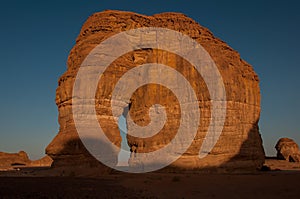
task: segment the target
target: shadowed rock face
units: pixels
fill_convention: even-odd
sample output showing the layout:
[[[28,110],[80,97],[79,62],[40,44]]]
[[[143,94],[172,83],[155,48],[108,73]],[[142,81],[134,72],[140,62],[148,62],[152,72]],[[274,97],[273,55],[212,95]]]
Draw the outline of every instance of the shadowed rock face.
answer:
[[[175,13],[165,13],[147,16],[129,12],[111,11],[104,11],[91,16],[84,24],[74,46],[69,55],[67,71],[59,79],[56,95],[56,103],[58,107],[60,129],[58,134],[48,146],[46,152],[54,161],[53,166],[79,165],[84,166],[99,166],[106,169],[90,155],[79,140],[72,115],[72,89],[77,72],[81,64],[90,51],[107,38],[120,32],[141,27],[161,27],[178,31],[189,36],[201,44],[210,55],[216,64],[224,81],[227,98],[227,114],[224,129],[217,143],[211,152],[204,159],[199,159],[198,154],[209,125],[211,114],[211,100],[205,83],[199,74],[188,62],[177,55],[159,49],[147,49],[134,51],[121,56],[108,67],[98,85],[96,96],[96,109],[99,122],[102,128],[108,137],[115,145],[120,146],[121,140],[120,133],[112,115],[110,99],[114,87],[120,78],[129,70],[137,66],[147,63],[160,63],[171,67],[178,71],[190,82],[198,98],[201,118],[196,137],[185,154],[171,165],[173,167],[187,169],[196,169],[216,167],[245,168],[258,168],[264,163],[264,152],[258,128],[258,124],[260,113],[260,99],[259,80],[252,67],[240,58],[239,53],[234,50],[221,40],[213,36],[211,32],[183,14]],[[175,135],[179,125],[180,109],[176,97],[165,87],[155,84],[150,84],[139,88],[133,95],[131,99],[131,107],[129,113],[133,119],[138,125],[144,126],[150,123],[149,108],[154,104],[159,104],[166,107],[167,120],[163,129],[157,134],[149,138],[142,139],[127,135],[129,145],[135,153],[154,151],[168,144]],[[132,155],[130,161],[131,165],[137,162]]]

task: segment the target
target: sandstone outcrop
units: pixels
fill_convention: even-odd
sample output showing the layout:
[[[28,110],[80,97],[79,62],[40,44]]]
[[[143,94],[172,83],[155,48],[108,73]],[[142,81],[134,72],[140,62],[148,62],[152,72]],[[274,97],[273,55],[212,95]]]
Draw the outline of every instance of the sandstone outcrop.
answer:
[[[0,152],[0,167],[6,168],[4,167],[10,167],[16,165],[28,165],[26,164],[30,163],[30,158],[29,160],[27,153],[23,151],[18,152],[20,153],[8,153]]]
[[[277,151],[277,159],[282,160],[286,160],[290,162],[300,162],[300,153],[298,144],[293,140],[289,138],[282,138],[280,139],[279,139],[275,147]]]
[[[31,163],[27,165],[29,166],[34,167],[50,167],[53,161],[48,155],[45,156],[40,159],[29,162]]]
[[[19,167],[17,166],[32,167],[50,167],[53,161],[50,157],[46,155],[46,156],[38,160],[31,161],[28,156],[26,152],[22,151],[21,151],[17,153],[10,153],[0,152],[0,168],[3,169],[12,169],[14,166]]]
[[[112,116],[110,99],[114,87],[120,78],[129,70],[139,65],[153,62],[167,65],[180,72],[191,84],[199,100],[200,116],[200,125],[196,136],[191,145],[181,158],[174,162],[171,167],[186,169],[198,169],[219,167],[230,168],[249,168],[254,169],[263,165],[264,159],[264,152],[258,126],[260,111],[260,98],[259,79],[251,66],[240,58],[239,54],[225,43],[213,35],[208,29],[203,27],[189,17],[179,13],[164,13],[148,16],[138,14],[130,12],[112,11],[105,11],[92,15],[84,24],[74,46],[69,55],[67,65],[67,71],[60,77],[56,94],[56,102],[59,112],[58,120],[60,125],[59,132],[46,149],[46,153],[54,160],[53,167],[73,165],[90,166],[99,166],[104,169],[106,168],[96,161],[85,148],[78,137],[72,114],[72,90],[76,75],[83,61],[92,49],[109,37],[123,31],[141,27],[161,27],[177,31],[189,36],[201,44],[210,55],[216,64],[224,81],[227,98],[227,111],[224,129],[217,143],[209,155],[202,159],[198,156],[200,147],[207,132],[211,115],[211,100],[205,83],[201,77],[188,62],[177,55],[158,49],[151,49],[135,50],[120,57],[107,68],[100,82],[96,95],[96,109],[99,123],[111,142],[120,147],[121,137],[117,124]],[[154,104],[165,106],[168,119],[163,129],[157,135],[144,139],[127,136],[129,146],[134,153],[153,151],[163,147],[175,136],[179,123],[180,113],[177,99],[170,90],[162,86],[150,84],[139,88],[132,96],[129,114],[138,125],[144,126],[148,124],[150,119],[148,114],[149,108]],[[132,155],[129,163],[135,164],[137,162]]]

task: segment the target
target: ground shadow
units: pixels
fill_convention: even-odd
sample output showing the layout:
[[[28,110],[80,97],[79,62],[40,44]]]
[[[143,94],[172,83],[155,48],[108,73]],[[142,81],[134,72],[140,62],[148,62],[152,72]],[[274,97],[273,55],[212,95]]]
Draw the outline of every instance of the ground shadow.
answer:
[[[265,156],[264,155],[264,150],[262,146],[262,141],[261,136],[258,132],[258,120],[248,132],[248,137],[242,144],[238,153],[227,161],[222,164],[218,166],[197,168],[198,169],[187,169],[170,166],[160,170],[156,171],[157,172],[177,173],[184,172],[203,172],[205,173],[210,172],[214,173],[231,172],[237,172],[252,171],[259,170],[263,165]],[[71,146],[77,149],[76,151],[81,151],[81,153],[68,154],[64,154],[63,149],[61,154],[55,157],[52,157],[54,160],[52,167],[61,173],[59,174],[68,176],[77,175],[83,176],[88,175],[102,175],[116,173],[121,173],[106,166],[101,163],[93,156],[89,152],[84,146],[79,137],[70,140],[63,145],[67,146]],[[112,146],[104,142],[101,142],[91,139],[89,142],[95,145],[104,145],[108,148]],[[118,153],[116,153],[114,157],[110,157],[115,160],[115,165],[119,164],[118,163]]]

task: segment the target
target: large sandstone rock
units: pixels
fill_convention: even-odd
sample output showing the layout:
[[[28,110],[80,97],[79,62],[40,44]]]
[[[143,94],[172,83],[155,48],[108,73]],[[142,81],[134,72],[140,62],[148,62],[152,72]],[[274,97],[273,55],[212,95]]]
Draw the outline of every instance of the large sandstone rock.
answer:
[[[300,153],[298,144],[293,140],[289,138],[283,138],[279,139],[275,147],[277,151],[277,159],[290,161],[291,162],[300,162]]]
[[[105,169],[87,151],[79,139],[76,131],[72,114],[72,91],[75,78],[81,64],[91,50],[104,40],[120,32],[141,27],[162,27],[178,31],[191,37],[203,46],[215,62],[223,78],[226,90],[227,100],[227,114],[224,129],[217,143],[209,155],[202,159],[198,156],[200,147],[207,132],[211,115],[211,100],[205,83],[201,77],[187,61],[170,52],[154,49],[137,50],[126,54],[115,60],[105,72],[99,83],[99,88],[96,95],[96,108],[100,124],[106,134],[115,145],[120,146],[121,140],[119,129],[112,116],[110,98],[114,87],[123,74],[134,67],[146,63],[159,63],[167,65],[177,70],[189,80],[198,97],[201,117],[200,124],[196,137],[184,155],[171,165],[176,168],[193,169],[221,167],[232,168],[258,168],[264,163],[264,152],[258,126],[260,111],[260,98],[259,79],[251,66],[240,58],[239,53],[234,50],[221,40],[213,36],[211,32],[183,14],[175,13],[165,13],[147,16],[129,12],[111,11],[105,11],[92,15],[84,24],[74,46],[69,55],[67,71],[59,79],[56,95],[56,102],[59,112],[58,120],[60,125],[59,132],[47,148],[46,152],[54,161],[53,166],[81,165],[86,166],[99,166]],[[180,112],[178,101],[170,90],[162,86],[152,84],[141,87],[132,95],[131,102],[130,115],[138,125],[147,125],[150,121],[148,114],[149,108],[154,104],[160,104],[166,107],[166,112],[168,116],[168,120],[161,132],[153,137],[144,139],[128,136],[128,143],[132,151],[137,153],[156,150],[166,145],[174,136],[179,124]],[[130,163],[137,162],[132,155]]]

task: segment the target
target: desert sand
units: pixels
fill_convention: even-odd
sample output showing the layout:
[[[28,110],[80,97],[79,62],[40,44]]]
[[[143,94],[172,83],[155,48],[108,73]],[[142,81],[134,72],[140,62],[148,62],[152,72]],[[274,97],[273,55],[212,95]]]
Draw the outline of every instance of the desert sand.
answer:
[[[46,167],[22,168],[9,171],[4,171],[0,172],[0,198],[265,198],[299,198],[300,194],[299,184],[300,176],[300,163],[289,163],[282,160],[270,159],[266,159],[266,164],[273,170],[267,171],[246,172],[220,173],[200,173],[192,172],[160,173],[160,172],[141,174],[132,174],[116,172],[106,175],[95,177],[85,177],[75,176],[71,173],[58,176],[58,172],[53,172],[53,169]]]

